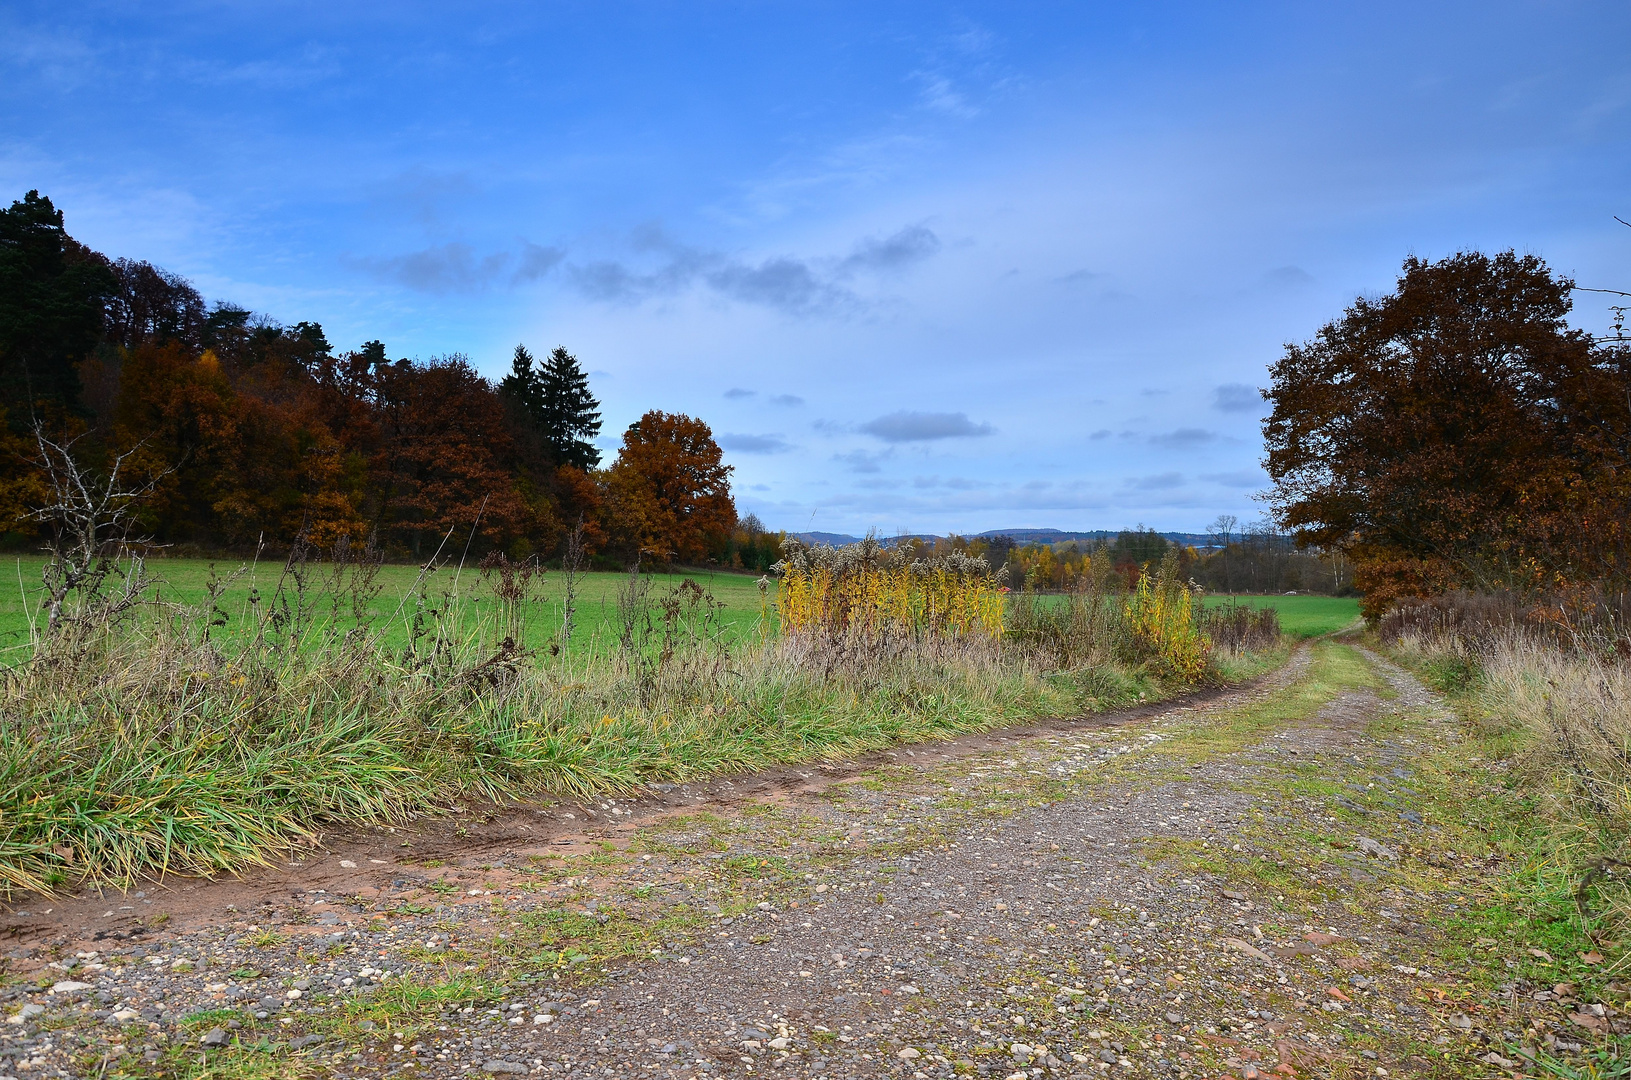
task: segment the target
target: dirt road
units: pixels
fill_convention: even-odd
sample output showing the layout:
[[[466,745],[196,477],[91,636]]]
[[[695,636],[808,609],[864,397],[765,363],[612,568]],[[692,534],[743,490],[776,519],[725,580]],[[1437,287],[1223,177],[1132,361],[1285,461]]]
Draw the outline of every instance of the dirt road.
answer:
[[[1255,686],[1115,718],[1061,723],[884,754],[865,763],[805,769],[661,792],[637,803],[520,808],[481,822],[378,835],[240,882],[186,883],[124,897],[38,903],[8,917],[15,941],[0,1076],[662,1076],[912,1077],[1501,1075],[1530,1067],[1522,1056],[1587,1052],[1625,1022],[1610,1002],[1583,1001],[1520,972],[1497,984],[1463,961],[1461,935],[1497,865],[1480,844],[1468,775],[1479,775],[1448,712],[1406,674],[1343,644],[1317,643]]]

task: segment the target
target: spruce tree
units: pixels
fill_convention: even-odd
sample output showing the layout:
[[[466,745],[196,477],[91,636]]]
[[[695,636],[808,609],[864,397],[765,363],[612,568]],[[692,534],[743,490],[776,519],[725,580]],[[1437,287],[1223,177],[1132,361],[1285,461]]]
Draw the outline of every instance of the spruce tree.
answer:
[[[541,431],[557,463],[591,469],[597,466],[601,455],[591,442],[601,429],[599,404],[589,389],[587,379],[576,358],[563,347],[556,347],[538,369],[540,410],[537,414]]]
[[[518,405],[535,426],[542,427],[543,397],[541,380],[533,357],[523,344],[517,344],[512,361],[512,370],[500,383],[500,392]]]

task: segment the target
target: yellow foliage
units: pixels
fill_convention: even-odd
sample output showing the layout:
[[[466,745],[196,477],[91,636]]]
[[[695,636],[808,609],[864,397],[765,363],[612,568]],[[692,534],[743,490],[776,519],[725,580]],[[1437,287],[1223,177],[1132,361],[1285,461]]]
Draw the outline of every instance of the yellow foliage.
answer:
[[[870,635],[905,632],[917,636],[983,636],[997,639],[1003,632],[1004,594],[990,573],[956,572],[920,563],[910,566],[788,566],[778,589],[777,602],[783,633],[793,634],[813,630]]]
[[[1190,588],[1177,579],[1177,560],[1169,555],[1156,576],[1144,571],[1127,602],[1125,612],[1130,630],[1141,650],[1153,655],[1157,664],[1171,674],[1191,682],[1199,680],[1207,670],[1211,644],[1197,625],[1195,597]]]

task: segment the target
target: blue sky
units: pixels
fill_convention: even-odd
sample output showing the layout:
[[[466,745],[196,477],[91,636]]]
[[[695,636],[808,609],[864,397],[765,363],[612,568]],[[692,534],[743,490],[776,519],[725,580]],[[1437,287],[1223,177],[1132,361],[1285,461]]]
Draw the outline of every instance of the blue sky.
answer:
[[[970,532],[1002,527],[1199,529],[1220,513],[1258,514],[1260,384],[1283,343],[1305,338],[1359,294],[1388,291],[1404,256],[1511,247],[1538,253],[1586,285],[1631,288],[1631,212],[1631,9],[1622,4],[855,4],[79,4],[12,2],[0,9],[0,194],[39,188],[59,203],[75,236],[108,253],[146,259],[192,278],[204,292],[292,322],[315,319],[341,347],[380,337],[394,357],[463,353],[496,377],[519,340],[538,353],[563,343],[581,358],[605,407],[608,442],[648,407],[691,413],[710,422],[735,467],[739,507],[786,529]],[[1583,298],[1581,324],[1606,323],[1603,301]]]

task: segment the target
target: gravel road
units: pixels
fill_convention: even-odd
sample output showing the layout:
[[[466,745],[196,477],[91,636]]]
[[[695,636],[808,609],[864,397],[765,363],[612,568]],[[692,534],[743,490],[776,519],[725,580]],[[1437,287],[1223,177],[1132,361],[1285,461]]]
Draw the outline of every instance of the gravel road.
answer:
[[[1484,866],[1439,842],[1445,828],[1416,790],[1423,761],[1457,751],[1457,723],[1406,673],[1369,657],[1382,678],[1296,711],[1317,665],[1307,646],[1258,685],[1136,713],[896,751],[859,766],[787,771],[756,789],[753,777],[652,794],[647,800],[513,809],[462,859],[455,838],[385,832],[244,882],[174,883],[122,895],[35,902],[7,914],[14,941],[0,1042],[0,1076],[713,1076],[860,1077],[1228,1076],[1502,1075],[1525,1066],[1512,1047],[1566,1055],[1626,1023],[1613,1006],[1516,979],[1480,1007],[1450,994],[1434,948]]]

